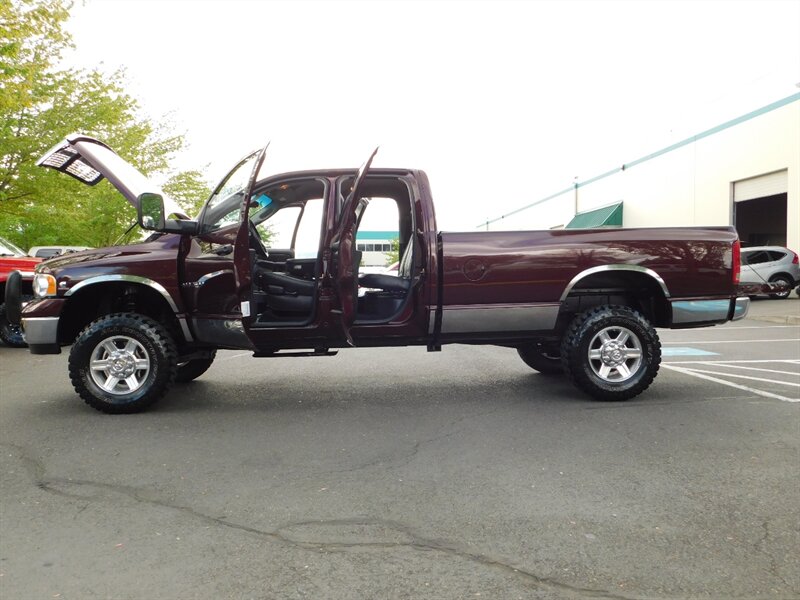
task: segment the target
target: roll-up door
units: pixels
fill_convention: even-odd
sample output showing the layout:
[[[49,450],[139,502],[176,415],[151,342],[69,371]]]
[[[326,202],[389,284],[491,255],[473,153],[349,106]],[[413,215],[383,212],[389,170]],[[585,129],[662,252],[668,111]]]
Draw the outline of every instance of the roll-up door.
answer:
[[[735,182],[734,185],[734,202],[738,202],[767,197],[788,192],[788,170],[783,170]]]

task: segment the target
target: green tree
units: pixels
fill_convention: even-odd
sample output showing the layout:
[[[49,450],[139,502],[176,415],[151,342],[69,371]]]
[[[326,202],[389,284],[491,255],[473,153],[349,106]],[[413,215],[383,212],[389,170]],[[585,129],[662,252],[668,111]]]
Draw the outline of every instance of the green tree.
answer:
[[[199,170],[181,171],[170,177],[171,178],[162,185],[163,191],[176,200],[186,211],[189,216],[197,216],[203,205],[210,195],[211,191],[209,186],[205,181],[202,174]]]
[[[165,179],[170,175],[167,186],[190,213],[208,194],[208,188],[198,170],[172,174],[168,164],[184,144],[183,135],[174,134],[169,126],[156,126],[142,114],[137,101],[125,92],[123,71],[107,75],[95,70],[89,71],[59,68],[61,53],[72,44],[63,27],[73,3],[66,0],[0,0],[0,234],[23,247],[56,243],[95,246],[111,245],[135,217],[134,211],[107,181],[88,187],[62,174],[35,166],[36,160],[51,146],[71,132],[82,132],[102,140],[147,175],[160,175]]]
[[[395,238],[391,240],[391,251],[384,253],[386,257],[386,265],[387,267],[399,261],[399,238]]]

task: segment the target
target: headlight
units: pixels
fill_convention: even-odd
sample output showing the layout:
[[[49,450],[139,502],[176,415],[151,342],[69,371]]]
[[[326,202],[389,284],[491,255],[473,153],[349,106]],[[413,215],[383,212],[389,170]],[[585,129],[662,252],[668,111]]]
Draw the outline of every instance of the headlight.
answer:
[[[57,292],[56,280],[51,274],[36,273],[32,283],[33,293],[36,298],[43,298],[49,296],[55,296]]]

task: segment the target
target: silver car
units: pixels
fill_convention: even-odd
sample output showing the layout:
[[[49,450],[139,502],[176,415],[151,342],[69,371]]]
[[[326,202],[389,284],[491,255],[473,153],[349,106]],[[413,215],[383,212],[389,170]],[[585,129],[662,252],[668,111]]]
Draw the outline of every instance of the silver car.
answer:
[[[788,298],[792,290],[800,284],[800,262],[798,258],[798,254],[784,247],[769,246],[743,248],[741,254],[741,284],[776,284],[783,283],[777,291],[768,293],[772,298]]]

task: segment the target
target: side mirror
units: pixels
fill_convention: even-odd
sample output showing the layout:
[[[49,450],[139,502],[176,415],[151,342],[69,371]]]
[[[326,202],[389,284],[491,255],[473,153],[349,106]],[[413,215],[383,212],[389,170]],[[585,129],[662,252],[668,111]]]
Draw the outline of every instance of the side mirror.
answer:
[[[138,198],[137,216],[139,225],[146,230],[163,231],[165,227],[164,202],[162,195],[154,193],[142,193]]]

